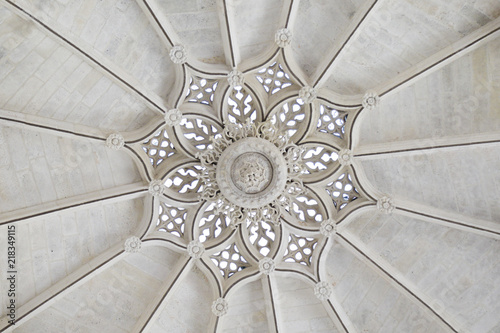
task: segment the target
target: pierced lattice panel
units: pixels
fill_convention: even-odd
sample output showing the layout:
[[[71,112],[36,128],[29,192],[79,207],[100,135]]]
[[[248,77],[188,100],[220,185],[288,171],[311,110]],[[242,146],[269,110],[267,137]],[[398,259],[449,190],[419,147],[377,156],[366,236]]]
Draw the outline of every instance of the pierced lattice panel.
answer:
[[[326,185],[326,190],[333,200],[334,205],[337,211],[344,209],[347,205],[356,200],[360,197],[358,190],[356,189],[352,180],[352,176],[348,173],[343,173],[345,174],[340,175],[338,179]]]
[[[154,168],[156,167],[166,159],[176,153],[176,151],[173,144],[170,140],[166,131],[165,127],[151,138],[142,144],[142,148],[148,156]]]
[[[220,252],[214,254],[210,256],[212,261],[219,269],[221,273],[225,279],[229,278],[237,272],[242,270],[251,265],[248,262],[240,253],[235,243],[233,243],[225,249]]]
[[[203,188],[202,187],[203,183],[199,178],[202,168],[200,165],[192,165],[177,169],[171,176],[167,178],[165,182],[165,186],[175,192],[184,194],[191,193],[201,193]]]
[[[181,121],[180,126],[181,130],[184,136],[195,148],[199,150],[204,151],[208,148],[212,148],[212,142],[210,138],[216,135],[223,130],[214,122],[210,120],[203,118],[196,118],[186,117]]]
[[[161,201],[159,209],[159,217],[157,221],[157,226],[156,231],[167,232],[179,237],[183,237],[184,233],[185,225],[185,221],[187,213],[186,209],[175,207],[162,202]]]
[[[290,78],[289,74],[286,73],[282,65],[278,62],[274,62],[268,68],[263,68],[258,72],[256,76],[257,80],[261,83],[266,92],[270,95],[274,95],[281,90],[292,86],[293,84]]]
[[[333,108],[328,107],[324,105],[320,105],[319,109],[320,113],[317,126],[318,131],[325,133],[331,134],[340,138],[343,139],[345,138],[345,128],[348,116],[348,113],[345,111],[340,111]]]
[[[301,159],[305,168],[302,173],[308,175],[323,171],[335,166],[338,159],[338,154],[332,149],[328,147],[315,144],[308,144],[299,146],[304,150],[301,155]]]
[[[281,107],[272,112],[269,118],[272,124],[276,126],[280,132],[286,132],[290,137],[295,134],[300,126],[304,121],[306,117],[304,104],[301,100],[297,99],[297,100],[288,101],[284,103]]]
[[[323,214],[319,203],[319,199],[314,197],[309,193],[299,195],[293,199],[290,203],[290,205],[286,207],[286,210],[300,222],[307,223],[318,223],[322,222],[326,218]]]
[[[245,124],[247,119],[251,119],[253,123],[257,120],[258,108],[257,109],[258,103],[255,97],[245,88],[240,86],[239,87],[232,88],[227,101],[229,106],[228,111],[228,118],[230,122],[234,123],[238,123]]]
[[[204,242],[217,237],[228,227],[229,223],[228,219],[224,214],[216,212],[216,204],[212,203],[207,207],[200,220],[199,225],[199,241]]]
[[[261,222],[256,224],[248,224],[249,238],[251,243],[258,251],[258,252],[264,256],[268,256],[271,251],[272,245],[276,239],[276,235],[278,227],[270,223],[265,222]]]
[[[218,80],[200,78],[195,76],[190,79],[189,89],[186,95],[186,101],[192,103],[199,103],[207,105],[213,105],[214,95],[218,85]]]
[[[291,263],[298,263],[303,265],[310,266],[313,252],[318,242],[317,238],[301,237],[290,233],[288,246],[286,251],[284,255],[284,261]]]

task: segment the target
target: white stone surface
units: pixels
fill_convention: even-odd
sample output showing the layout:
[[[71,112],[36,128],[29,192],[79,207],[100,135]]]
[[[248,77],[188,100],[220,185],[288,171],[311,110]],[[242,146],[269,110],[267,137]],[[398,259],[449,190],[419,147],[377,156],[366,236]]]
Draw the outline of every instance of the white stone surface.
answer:
[[[190,54],[199,61],[211,64],[225,64],[225,59],[222,43],[220,22],[217,11],[217,5],[215,1],[207,0],[194,1],[192,0],[181,2],[162,0],[157,2],[160,7],[161,14],[165,15],[177,35],[182,43],[189,46],[189,50]]]
[[[421,61],[477,29],[500,15],[500,3],[489,0],[481,0],[465,3],[461,0],[415,2],[411,0],[387,0],[380,4],[374,13],[368,17],[364,27],[348,49],[340,57],[333,74],[326,85],[333,90],[345,94],[360,94],[393,77],[398,73]]]
[[[164,248],[155,247],[144,249],[143,253],[128,257],[132,260],[121,261],[97,275],[87,282],[77,288],[37,316],[15,330],[21,332],[30,332],[43,330],[52,331],[76,331],[80,330],[95,332],[103,329],[109,332],[129,332],[141,314],[143,309],[156,294],[156,292],[179,256]]]
[[[241,331],[258,332],[263,332],[268,331],[268,325],[266,313],[266,304],[262,288],[262,284],[260,280],[250,283],[238,289],[236,294],[229,298],[228,297],[229,307],[228,312],[224,316],[219,318],[222,329],[222,332],[228,333]]]
[[[185,278],[176,290],[169,297],[168,305],[161,313],[152,328],[151,332],[158,333],[167,331],[178,332],[201,332],[206,331],[211,316],[212,294],[210,290],[207,286],[209,282],[202,272],[195,268],[187,274]]]
[[[276,281],[277,289],[275,297],[282,321],[282,329],[286,332],[337,332],[322,303],[314,294],[314,287],[306,282],[295,277],[286,277],[276,275]]]
[[[335,295],[358,331],[362,332],[366,330],[372,332],[415,332],[421,330],[429,330],[433,332],[446,332],[434,320],[435,316],[425,313],[406,296],[402,294],[372,269],[355,257],[336,241],[328,256],[326,264],[329,279],[334,285]]]
[[[453,150],[428,152],[422,151],[406,156],[395,156],[382,159],[361,162],[369,181],[379,190],[386,193],[390,193],[393,198],[403,198],[447,211],[459,213],[471,217],[494,222],[498,222],[500,217],[500,209],[497,203],[500,196],[500,188],[497,181],[500,176],[500,148],[496,146],[479,146],[475,147],[464,147],[459,150]]]
[[[427,139],[431,144],[433,139],[492,132],[497,132],[500,127],[500,100],[497,93],[500,87],[500,56],[498,52],[500,45],[500,39],[497,39],[455,61],[441,69],[394,94],[386,97],[380,107],[364,115],[360,130],[363,134],[360,138],[360,145]],[[395,112],[400,110],[405,112]]]
[[[76,139],[70,139],[33,131],[29,128],[25,130],[3,126],[3,123],[0,127],[0,150],[2,154],[0,158],[0,185],[4,196],[0,202],[0,211],[5,212],[66,198],[86,193],[94,192],[140,181],[140,175],[135,165],[123,151],[114,151],[109,149],[102,143]]]
[[[59,205],[60,201],[76,195],[91,195],[122,185],[143,182],[145,190],[150,179],[163,179],[170,165],[179,171],[180,141],[193,141],[198,148],[207,146],[222,123],[202,122],[199,116],[215,117],[220,111],[219,90],[209,105],[173,103],[182,88],[181,66],[170,63],[169,48],[134,0],[14,1],[56,32],[61,32],[72,42],[133,81],[121,83],[73,48],[25,18],[20,18],[6,1],[0,8],[0,113],[11,111],[21,115],[37,115],[48,124],[57,119],[59,130],[94,128],[103,134],[100,141],[54,133],[1,119],[0,128],[0,217],[41,204]],[[345,230],[354,233],[377,260],[381,258],[431,300],[429,304],[438,310],[443,309],[469,333],[500,332],[498,241],[426,222],[399,217],[397,209],[388,216],[374,209],[345,222]],[[374,144],[394,145],[405,141],[434,143],[437,138],[499,132],[500,42],[499,38],[400,91],[383,97],[381,105],[360,117],[358,147],[332,139],[333,151],[349,146],[355,153]],[[360,103],[364,93],[500,16],[498,0],[385,0],[381,1],[337,61],[325,86],[343,94],[355,94]],[[166,232],[162,248],[145,241],[139,253],[131,254],[48,304],[31,319],[17,326],[15,332],[129,332],[179,262],[189,259],[183,249],[198,233],[186,231],[183,240]],[[498,144],[395,155],[366,160],[356,157],[355,166],[363,170],[378,193],[389,193],[396,203],[398,198],[420,201],[426,210],[436,208],[495,223],[500,219],[500,154]],[[143,198],[108,202],[18,223],[18,305],[24,305],[111,247],[122,247],[127,237],[134,234],[145,207]],[[232,38],[242,62],[233,65],[245,72],[255,56],[285,64],[301,76],[301,86],[314,84],[310,78],[331,55],[329,51],[366,0],[295,1],[288,28],[293,32],[293,41],[286,49],[286,58],[269,59],[267,52],[276,49],[274,32],[285,26],[289,2],[280,0],[226,1]],[[218,332],[270,331],[270,298],[261,285],[271,278],[280,332],[338,332],[321,301],[314,296],[314,284],[277,271],[269,276],[258,274],[257,265],[238,242],[239,253],[226,252],[225,264],[252,265],[229,279],[230,283],[253,268],[256,276],[235,287],[227,298],[229,310],[219,321]],[[442,332],[433,314],[424,311],[339,244],[336,236],[325,260],[327,276],[320,277],[334,287],[330,298],[338,300],[358,332]],[[173,27],[172,43],[185,45],[191,58],[205,64],[198,69],[212,73],[224,88],[229,70],[220,32],[226,29],[221,3],[213,0],[148,0],[160,7],[159,16]],[[221,295],[199,261],[167,295],[165,308],[152,325],[152,332],[211,331],[212,301]],[[156,96],[163,109],[180,108],[193,121],[182,128],[201,126],[184,137],[166,128],[176,147],[173,157],[144,176],[141,163],[129,150],[113,151],[104,145],[107,134],[121,132],[125,138],[152,135],[153,126],[163,122],[162,115],[151,109],[135,89]],[[253,86],[254,72],[244,74],[254,93],[245,96],[238,107],[266,111],[285,129],[309,121],[296,113],[299,86],[294,85],[277,94],[295,94],[277,108],[293,112],[273,113],[268,104],[280,100],[279,95],[266,94],[260,85]],[[168,220],[191,219],[198,204],[198,177],[183,169],[185,182],[169,183],[170,190],[180,187],[195,199],[165,213]],[[317,211],[305,195],[289,209],[300,224],[315,219]],[[204,220],[211,235],[230,235],[215,211]],[[325,225],[313,222],[309,226],[318,237],[325,237]],[[0,320],[6,309],[7,300],[3,284],[0,296]],[[6,226],[0,226],[0,244],[5,244]],[[228,239],[216,247],[222,249],[235,240]],[[208,246],[204,256],[210,256],[216,249]],[[0,258],[6,258],[6,247],[0,247]],[[177,241],[176,252],[165,249]],[[160,197],[171,204],[179,198]],[[6,281],[5,270],[0,271],[0,281]],[[319,98],[327,91],[318,88]]]
[[[384,214],[366,214],[348,225],[349,230],[359,235],[363,242],[397,269],[403,275],[420,288],[429,296],[437,300],[437,304],[451,313],[469,332],[494,332],[498,324],[494,318],[499,306],[497,301],[500,291],[497,281],[500,262],[496,254],[500,249],[500,244],[495,240],[433,224],[421,220],[395,215],[389,217]],[[482,286],[487,286],[487,292],[481,292]]]

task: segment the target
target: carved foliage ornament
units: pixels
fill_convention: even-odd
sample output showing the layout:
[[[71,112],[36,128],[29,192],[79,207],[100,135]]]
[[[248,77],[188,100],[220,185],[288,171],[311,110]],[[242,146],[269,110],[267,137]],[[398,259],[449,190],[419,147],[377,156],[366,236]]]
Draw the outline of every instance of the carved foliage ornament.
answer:
[[[257,78],[245,83],[243,73],[235,69],[224,78],[191,76],[190,87],[179,108],[188,107],[188,103],[197,103],[197,110],[207,109],[207,116],[196,117],[183,115],[178,109],[169,110],[165,115],[165,123],[174,128],[165,127],[168,132],[177,135],[175,154],[186,160],[181,164],[172,163],[171,169],[162,169],[165,179],[152,181],[149,188],[151,194],[159,196],[167,189],[179,196],[180,202],[196,203],[196,197],[201,200],[199,214],[188,214],[179,207],[168,207],[163,201],[164,209],[158,228],[182,238],[196,237],[188,240],[187,254],[196,259],[202,258],[217,267],[225,279],[238,279],[239,272],[257,263],[252,258],[258,258],[258,269],[261,274],[271,274],[278,263],[286,265],[301,265],[309,270],[317,260],[315,250],[322,237],[333,237],[336,233],[335,215],[360,196],[348,172],[342,174],[322,188],[313,184],[309,186],[304,185],[303,180],[326,179],[338,168],[338,164],[349,165],[352,161],[352,152],[346,149],[338,153],[327,143],[307,143],[295,143],[296,133],[312,133],[314,129],[323,130],[322,136],[343,137],[348,111],[323,108],[320,125],[307,121],[311,108],[305,104],[315,102],[318,92],[312,87],[300,88],[292,82],[283,65],[276,60],[253,75]],[[266,105],[267,99],[259,100],[262,94],[247,92],[259,90],[269,97],[285,88],[293,95],[273,107]],[[306,225],[318,232],[315,236],[292,232],[282,218],[294,225]],[[285,28],[276,33],[278,43],[284,47],[290,43],[291,33]],[[227,303],[223,298],[214,302],[212,309],[216,315],[223,315],[227,310]],[[320,284],[317,288],[318,297],[328,297],[331,286]],[[226,94],[227,89],[216,89],[226,79],[232,93],[221,97],[216,94]],[[284,242],[285,250],[280,259],[274,257],[281,252],[275,242]],[[230,245],[216,254],[214,244]],[[196,161],[187,152],[199,151],[195,155]],[[160,140],[153,142],[160,150]],[[170,199],[162,196],[161,201]],[[320,190],[327,191],[321,195]]]
[[[203,167],[203,172],[200,177],[204,184],[203,191],[200,195],[201,199],[216,203],[219,211],[230,217],[233,228],[244,222],[270,222],[274,224],[280,224],[281,209],[297,195],[304,192],[301,180],[295,177],[304,169],[296,165],[301,163],[297,156],[300,152],[296,145],[289,143],[288,137],[271,124],[267,122],[256,124],[249,121],[245,124],[227,124],[221,136],[212,139],[213,148],[197,155]]]

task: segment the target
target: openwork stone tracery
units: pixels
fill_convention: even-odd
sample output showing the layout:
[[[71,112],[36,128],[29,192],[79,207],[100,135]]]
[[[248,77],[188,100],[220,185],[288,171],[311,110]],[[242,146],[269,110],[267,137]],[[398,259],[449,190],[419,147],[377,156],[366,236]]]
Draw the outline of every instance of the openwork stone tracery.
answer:
[[[166,237],[185,238],[187,254],[194,259],[203,261],[213,272],[219,272],[217,279],[221,281],[236,281],[247,274],[270,274],[283,266],[316,274],[320,249],[337,233],[337,223],[351,211],[369,201],[359,184],[352,166],[353,154],[350,149],[349,122],[362,107],[340,109],[319,93],[317,89],[300,84],[288,67],[280,54],[252,72],[244,73],[236,69],[224,75],[208,75],[189,70],[185,72],[187,84],[177,105],[165,115],[165,126],[145,140],[142,146],[157,173],[148,190],[160,200],[159,217],[155,230],[166,233]],[[330,289],[320,288],[318,297],[323,298],[329,296]],[[282,32],[283,41],[290,36]],[[375,97],[367,103],[379,102]],[[302,235],[303,227],[309,231]],[[222,309],[221,301],[216,305]]]

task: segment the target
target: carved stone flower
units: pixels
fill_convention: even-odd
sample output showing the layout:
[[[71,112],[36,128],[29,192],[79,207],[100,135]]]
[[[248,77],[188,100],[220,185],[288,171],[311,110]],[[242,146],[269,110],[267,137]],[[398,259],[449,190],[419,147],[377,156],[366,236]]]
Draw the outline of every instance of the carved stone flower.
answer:
[[[122,148],[123,147],[125,142],[123,136],[117,133],[115,133],[110,135],[109,135],[106,141],[106,146],[114,150],[118,150]]]
[[[182,112],[178,109],[171,109],[166,112],[164,117],[165,121],[165,123],[169,126],[174,126],[179,125],[182,120]]]
[[[339,152],[338,156],[338,160],[341,165],[346,166],[351,165],[352,163],[352,154],[351,150],[347,149],[343,149]]]
[[[219,298],[213,302],[212,307],[212,311],[215,315],[219,317],[224,315],[227,313],[228,309],[228,305],[227,301],[223,298]]]
[[[149,193],[153,195],[154,196],[159,196],[163,194],[165,190],[165,187],[162,181],[160,180],[154,180],[150,182],[149,189],[148,188]]]
[[[176,45],[171,49],[169,54],[170,56],[171,61],[177,64],[182,64],[186,62],[187,60],[187,52],[184,46],[180,45]]]
[[[304,103],[309,104],[313,102],[316,99],[317,95],[317,90],[314,88],[307,86],[305,87],[303,87],[299,92],[299,97]]]
[[[275,263],[273,259],[267,257],[263,257],[259,262],[259,271],[264,274],[268,275],[272,273],[274,271],[275,267]]]
[[[141,239],[135,236],[133,236],[126,239],[124,246],[126,252],[131,253],[138,253],[141,248]]]
[[[327,300],[331,295],[333,291],[332,285],[330,283],[323,281],[317,283],[314,289],[315,296],[319,299],[322,300]]]
[[[337,227],[336,222],[331,219],[327,219],[329,220],[326,220],[321,223],[320,232],[325,236],[329,237],[335,234],[337,229]]]
[[[228,82],[230,86],[234,87],[239,86],[243,86],[245,80],[244,76],[242,72],[237,70],[232,70],[228,75]]]
[[[374,92],[368,92],[364,95],[363,99],[362,104],[365,109],[370,110],[371,110],[377,107],[379,103],[380,99],[380,97]]]
[[[201,258],[205,250],[204,246],[200,241],[194,240],[196,241],[191,241],[188,245],[187,250],[189,255],[194,258],[197,259]]]
[[[290,30],[286,28],[282,28],[277,31],[275,35],[275,41],[278,46],[282,48],[283,48],[287,46],[291,43],[292,35],[291,31]]]
[[[386,214],[391,214],[393,211],[395,207],[393,203],[391,198],[387,196],[384,196],[378,200],[377,203],[377,207],[380,211],[385,213]]]

